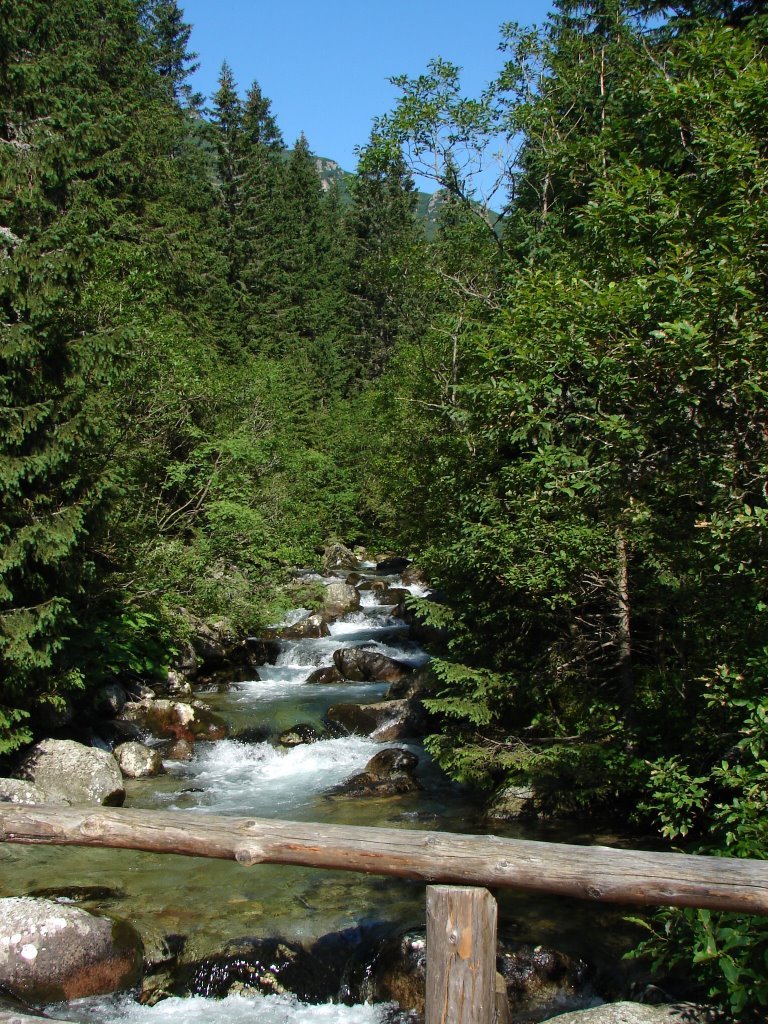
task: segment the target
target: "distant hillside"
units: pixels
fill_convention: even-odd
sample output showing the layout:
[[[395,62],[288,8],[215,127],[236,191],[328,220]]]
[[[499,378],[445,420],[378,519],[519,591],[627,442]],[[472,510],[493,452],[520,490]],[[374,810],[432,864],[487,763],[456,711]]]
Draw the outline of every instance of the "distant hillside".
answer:
[[[315,165],[325,190],[336,184],[344,201],[349,201],[350,195],[350,185],[354,177],[353,173],[343,170],[337,162],[323,157],[315,157]],[[417,191],[416,219],[423,223],[427,238],[432,238],[436,233],[441,207],[444,201],[444,194],[441,190],[432,194]]]

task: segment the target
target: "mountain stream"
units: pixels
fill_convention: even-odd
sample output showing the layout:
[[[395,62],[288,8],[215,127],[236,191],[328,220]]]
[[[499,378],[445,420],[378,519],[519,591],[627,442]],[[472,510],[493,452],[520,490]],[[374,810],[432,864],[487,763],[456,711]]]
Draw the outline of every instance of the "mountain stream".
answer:
[[[205,696],[206,703],[229,721],[232,735],[244,738],[197,744],[191,762],[166,762],[167,774],[148,780],[127,781],[126,806],[346,824],[472,832],[485,832],[477,799],[449,782],[416,744],[386,743],[407,748],[419,755],[417,775],[424,791],[390,798],[330,796],[329,790],[361,770],[382,745],[360,736],[321,739],[290,748],[275,746],[267,738],[299,723],[311,723],[321,732],[326,711],[334,702],[379,702],[389,688],[386,683],[307,684],[307,677],[319,666],[330,666],[336,648],[362,646],[418,667],[429,658],[374,590],[361,591],[361,608],[331,624],[331,636],[319,639],[282,640],[276,664],[259,667],[258,677]],[[136,926],[149,951],[175,948],[185,963],[213,956],[242,936],[270,938],[307,948],[331,935],[342,936],[347,950],[376,937],[424,925],[424,884],[405,880],[264,864],[247,869],[233,862],[125,851],[0,846],[0,895],[68,893],[77,904],[126,918]],[[388,1004],[305,1004],[291,994],[259,995],[246,991],[219,999],[203,996],[165,998],[154,1005],[141,1005],[129,996],[89,999],[49,1008],[54,1017],[84,1022],[124,1022],[128,1024],[211,1024],[258,1020],[262,1024],[379,1024],[412,1019]],[[550,944],[576,955],[617,957],[611,930],[594,925],[619,918],[615,911],[599,911],[560,899],[500,894],[501,927],[512,928],[519,941]],[[514,837],[563,839],[556,831],[515,825],[493,831]],[[400,577],[379,575],[372,566],[362,569],[366,579],[385,579],[392,587],[403,587]],[[611,842],[615,837],[577,836],[570,830],[568,841]],[[287,626],[307,613],[300,608],[288,617]],[[345,578],[343,573],[321,580],[326,584]],[[419,586],[405,587],[421,595]]]

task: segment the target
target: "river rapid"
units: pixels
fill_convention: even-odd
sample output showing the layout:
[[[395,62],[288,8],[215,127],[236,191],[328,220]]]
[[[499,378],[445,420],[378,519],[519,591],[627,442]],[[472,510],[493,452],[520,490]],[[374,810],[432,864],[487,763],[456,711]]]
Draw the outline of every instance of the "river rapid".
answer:
[[[166,762],[167,774],[154,779],[127,781],[126,806],[345,824],[484,833],[477,798],[449,782],[428,758],[419,743],[386,743],[410,749],[419,755],[417,775],[424,791],[388,798],[330,796],[329,790],[361,771],[382,745],[360,736],[341,736],[285,749],[262,738],[306,722],[323,731],[326,710],[335,703],[381,701],[389,688],[386,683],[308,684],[307,677],[318,667],[331,665],[334,650],[358,645],[418,667],[429,659],[376,591],[362,590],[361,608],[330,624],[331,635],[320,639],[282,640],[276,664],[259,667],[258,676],[202,698],[230,723],[231,735],[247,737],[197,744],[191,762]],[[242,937],[278,939],[307,949],[329,936],[340,936],[347,951],[381,936],[424,926],[424,886],[420,882],[265,864],[247,868],[232,862],[124,851],[0,846],[0,895],[51,895],[130,920],[141,934],[151,960],[171,956],[186,964],[213,956]],[[392,1024],[413,1018],[387,1004],[304,1003],[290,994],[258,995],[245,991],[219,999],[203,996],[164,999],[153,1006],[140,1004],[130,996],[91,999],[49,1008],[55,1018],[85,1022],[145,1024],[258,1021],[262,1024]],[[617,925],[620,911],[587,909],[572,901],[508,894],[500,897],[500,931],[511,930],[520,942],[549,944],[575,955],[616,959],[627,942]],[[526,838],[565,838],[556,830],[514,825],[495,833]],[[403,587],[401,577],[376,574],[374,565],[362,568],[364,579],[383,579],[393,587]],[[614,842],[615,836],[575,835],[571,829],[567,841]],[[306,576],[327,585],[345,577],[342,573],[330,577]],[[287,626],[308,613],[299,608],[288,616]],[[425,592],[413,583],[405,588],[420,596]]]

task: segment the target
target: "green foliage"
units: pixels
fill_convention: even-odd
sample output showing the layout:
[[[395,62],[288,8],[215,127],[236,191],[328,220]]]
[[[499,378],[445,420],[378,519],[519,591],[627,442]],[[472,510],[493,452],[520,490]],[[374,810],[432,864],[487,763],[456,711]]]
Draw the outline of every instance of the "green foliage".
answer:
[[[730,742],[726,751],[694,749],[698,769],[695,775],[680,754],[655,763],[650,779],[646,810],[656,814],[663,834],[672,839],[696,836],[695,852],[764,859],[768,845],[768,701],[765,690],[768,679],[768,649],[749,660],[743,673],[722,665],[708,681],[704,695],[702,734],[707,737],[724,733]],[[695,975],[707,987],[709,999],[727,1008],[739,1021],[763,1020],[768,997],[764,968],[768,954],[768,928],[761,918],[704,911],[667,909],[657,915],[654,922],[646,925],[650,934],[633,955],[649,958],[655,969],[671,967],[690,958]]]
[[[116,418],[104,395],[125,359],[133,335],[124,319],[115,321],[109,302],[99,303],[90,289],[103,253],[132,237],[138,217],[149,197],[143,183],[162,148],[152,124],[162,120],[163,96],[147,63],[149,52],[142,45],[135,5],[127,0],[103,8],[86,0],[68,0],[55,6],[34,3],[13,7],[0,30],[0,78],[3,193],[6,197],[0,262],[3,342],[0,369],[3,439],[0,485],[3,494],[0,605],[1,697],[8,707],[2,740],[7,750],[29,739],[28,728],[16,729],[20,714],[82,685],[82,673],[70,663],[68,640],[87,624],[86,594],[96,574],[96,550],[116,484],[108,448]]]
[[[390,364],[387,385],[399,395],[399,430],[413,442],[387,471],[405,486],[393,522],[407,545],[424,552],[425,568],[452,608],[450,660],[441,667],[443,686],[430,703],[436,726],[429,746],[446,769],[466,781],[530,781],[549,809],[580,811],[633,805],[670,840],[684,837],[707,850],[754,857],[765,848],[765,755],[761,747],[764,673],[756,669],[766,642],[765,538],[768,453],[763,419],[768,376],[762,239],[766,225],[764,23],[730,17],[721,4],[709,19],[646,28],[631,3],[561,3],[542,33],[506,26],[503,43],[508,60],[500,76],[477,101],[463,97],[456,68],[438,61],[420,78],[398,80],[403,98],[379,127],[386,142],[406,145],[416,167],[429,160],[449,195],[441,238],[432,246],[423,331],[402,343]],[[755,978],[764,953],[761,932],[746,920],[716,942],[728,955],[705,960],[694,914],[686,951],[679,928],[667,949],[694,959],[716,998],[731,1000],[745,1016],[764,999]],[[471,204],[477,167],[492,145],[515,155],[501,174],[509,197],[499,243],[475,226]]]

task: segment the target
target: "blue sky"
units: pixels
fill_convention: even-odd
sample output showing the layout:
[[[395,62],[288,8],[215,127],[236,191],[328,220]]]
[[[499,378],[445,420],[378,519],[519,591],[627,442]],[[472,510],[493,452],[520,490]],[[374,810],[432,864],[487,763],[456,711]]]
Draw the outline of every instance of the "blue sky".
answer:
[[[191,44],[203,65],[193,78],[192,86],[207,95],[214,91],[222,59],[229,61],[242,92],[256,79],[272,102],[272,108],[289,146],[303,130],[315,154],[337,160],[347,171],[355,168],[354,147],[366,143],[373,118],[391,109],[398,95],[387,79],[402,72],[414,76],[425,70],[429,59],[439,56],[463,67],[467,95],[476,93],[495,73],[503,59],[498,51],[499,25],[510,20],[526,24],[542,22],[551,6],[550,0],[477,0],[473,3],[435,2],[431,0],[390,0],[375,4],[351,0],[288,0],[282,5],[254,0],[178,0],[193,28]]]

